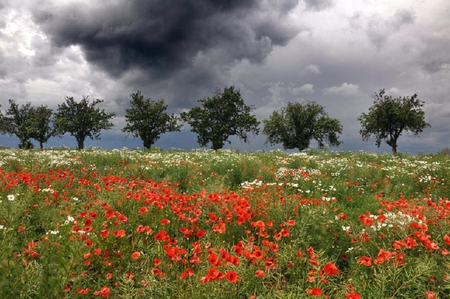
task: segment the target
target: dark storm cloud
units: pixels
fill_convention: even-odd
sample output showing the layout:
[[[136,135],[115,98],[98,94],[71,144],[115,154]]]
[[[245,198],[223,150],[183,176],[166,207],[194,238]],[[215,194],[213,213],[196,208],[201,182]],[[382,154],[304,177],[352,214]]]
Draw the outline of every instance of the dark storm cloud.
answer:
[[[298,29],[286,21],[287,13],[297,5],[298,0],[275,1],[264,2],[253,0],[174,0],[170,1],[126,0],[122,1],[102,2],[88,5],[72,4],[61,7],[34,7],[33,12],[34,19],[50,37],[53,45],[59,47],[74,45],[81,46],[86,60],[100,67],[111,75],[118,77],[128,70],[136,68],[148,71],[156,76],[170,75],[174,72],[190,66],[199,55],[205,55],[215,63],[225,64],[246,59],[255,63],[263,61],[276,45],[284,45],[298,33]]]

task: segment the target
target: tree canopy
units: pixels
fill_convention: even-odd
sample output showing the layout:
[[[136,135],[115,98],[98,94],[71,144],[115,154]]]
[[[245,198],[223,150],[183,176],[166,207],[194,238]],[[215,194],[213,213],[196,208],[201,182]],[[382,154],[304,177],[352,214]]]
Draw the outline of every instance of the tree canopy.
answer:
[[[54,122],[55,132],[60,135],[67,133],[76,138],[78,149],[84,149],[84,143],[87,136],[92,139],[100,139],[101,133],[100,135],[101,130],[106,130],[112,128],[113,124],[109,120],[115,116],[115,112],[110,112],[108,113],[96,106],[104,101],[96,98],[91,102],[87,96],[84,96],[80,102],[76,102],[73,97],[66,97],[65,102],[59,105],[55,116]]]
[[[0,115],[1,120],[0,131],[12,135],[16,135],[20,141],[19,148],[29,149],[34,147],[33,146],[29,139],[34,139],[38,141],[42,150],[44,142],[45,144],[52,135],[53,137],[53,130],[51,126],[51,118],[53,111],[42,104],[39,108],[32,107],[30,102],[20,106],[13,100],[9,100],[10,106],[6,112],[6,116]]]
[[[362,113],[358,118],[361,124],[360,133],[364,141],[368,141],[371,137],[375,137],[375,142],[378,148],[383,140],[392,148],[392,154],[397,154],[398,140],[403,132],[410,132],[416,135],[422,132],[424,128],[430,127],[429,123],[425,122],[425,114],[422,109],[424,102],[419,100],[417,93],[412,96],[394,98],[386,94],[384,89],[373,95],[374,100],[373,104],[369,109],[368,113]]]
[[[269,119],[263,120],[264,124],[263,134],[267,135],[267,139],[266,143],[275,144],[282,143],[285,149],[292,149],[296,148],[300,150],[308,148],[312,139],[315,139],[318,143],[320,148],[324,147],[326,143],[333,146],[337,146],[342,143],[340,142],[337,135],[342,133],[342,126],[339,120],[330,118],[326,112],[324,107],[314,102],[308,102],[304,104],[300,103],[292,103],[288,102],[287,106],[273,112]]]
[[[132,93],[130,102],[132,107],[127,109],[125,116],[127,125],[121,131],[129,133],[134,137],[139,137],[142,139],[144,148],[150,148],[160,137],[160,135],[167,132],[180,131],[181,125],[177,125],[178,119],[176,116],[167,114],[167,105],[164,104],[164,100],[162,99],[158,101],[153,101],[149,98],[145,99],[141,92],[137,91],[136,93]]]
[[[201,105],[194,107],[187,112],[181,113],[181,118],[191,126],[191,131],[198,134],[197,141],[200,146],[205,147],[210,141],[212,144],[212,149],[217,150],[223,148],[225,142],[231,142],[228,140],[230,136],[237,136],[242,142],[248,142],[248,133],[259,134],[258,127],[259,123],[254,115],[251,114],[251,107],[245,104],[242,98],[239,90],[235,90],[233,86],[224,88],[223,92],[217,90],[212,97],[202,99],[198,101]]]

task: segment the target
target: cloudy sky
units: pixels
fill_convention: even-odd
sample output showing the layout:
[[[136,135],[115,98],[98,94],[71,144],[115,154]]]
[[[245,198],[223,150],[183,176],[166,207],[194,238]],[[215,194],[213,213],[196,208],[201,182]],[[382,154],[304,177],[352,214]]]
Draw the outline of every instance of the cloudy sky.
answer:
[[[101,141],[87,141],[86,146],[98,146],[106,148],[142,147],[142,141],[120,132],[125,125],[124,113],[129,104],[131,93],[141,90],[145,97],[155,100],[164,99],[171,113],[179,113],[196,105],[198,100],[212,95],[214,91],[232,85],[240,89],[244,102],[255,107],[254,113],[260,122],[288,102],[314,101],[325,107],[330,117],[339,119],[343,126],[342,145],[335,150],[391,152],[387,145],[377,148],[374,142],[363,142],[359,134],[360,125],[356,118],[372,106],[374,93],[383,88],[392,96],[411,96],[416,92],[424,103],[425,118],[433,126],[417,137],[404,134],[399,140],[399,152],[434,153],[450,145],[450,33],[450,2],[446,0],[145,0],[0,0],[0,103],[3,111],[9,107],[8,99],[13,99],[20,104],[30,102],[37,106],[44,104],[55,110],[67,95],[79,100],[85,95],[105,100],[101,108],[116,112],[114,129],[102,132]],[[197,148],[196,137],[186,125],[181,133],[165,133],[155,145],[164,148]],[[258,135],[245,144],[233,138],[230,147],[245,151],[281,149],[282,145],[265,147],[265,135]],[[75,138],[68,135],[61,138],[51,138],[46,146],[76,146]],[[16,147],[19,142],[15,136],[1,135],[0,145]]]

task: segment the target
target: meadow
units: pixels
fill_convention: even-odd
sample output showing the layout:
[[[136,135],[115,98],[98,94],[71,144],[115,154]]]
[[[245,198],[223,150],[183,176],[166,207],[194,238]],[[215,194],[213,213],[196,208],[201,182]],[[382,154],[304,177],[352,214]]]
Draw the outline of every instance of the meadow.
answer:
[[[450,298],[450,216],[449,185],[450,159],[444,154],[412,156],[401,154],[395,156],[357,152],[305,152],[290,154],[279,151],[248,153],[226,150],[164,151],[156,149],[147,151],[133,150],[24,150],[0,149],[0,298],[377,298]]]

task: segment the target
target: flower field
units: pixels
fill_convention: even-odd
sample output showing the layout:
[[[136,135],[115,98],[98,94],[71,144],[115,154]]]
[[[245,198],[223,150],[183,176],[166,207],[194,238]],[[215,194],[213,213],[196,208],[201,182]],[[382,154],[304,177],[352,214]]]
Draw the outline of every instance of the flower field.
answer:
[[[29,151],[1,149],[0,157],[0,298],[450,298],[450,217],[449,184],[450,160],[444,155],[413,156],[405,155],[379,155],[367,153],[317,152],[290,154],[279,152],[241,153],[234,151],[176,151],[102,150],[94,149],[79,151],[63,149],[59,150]]]

